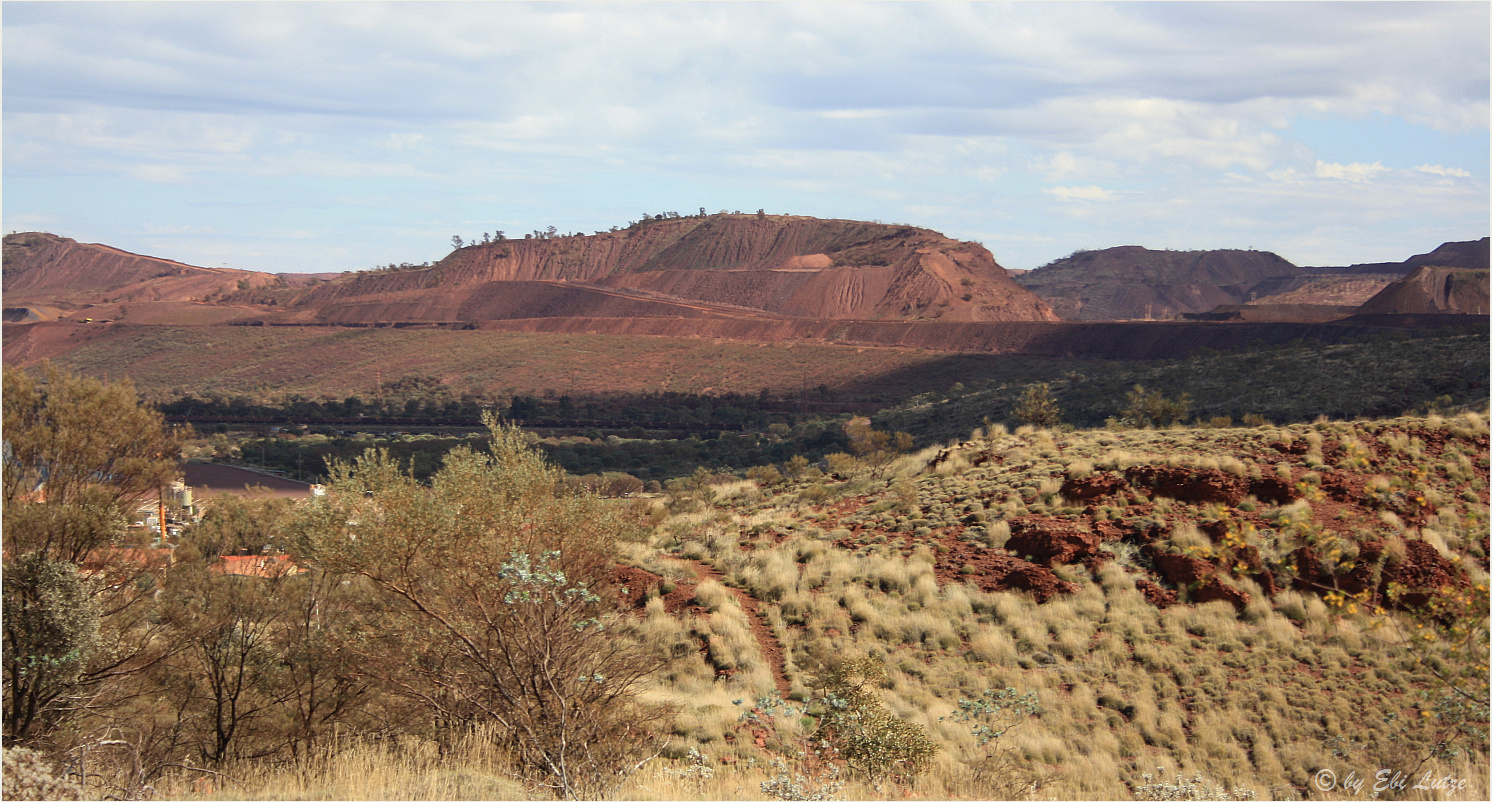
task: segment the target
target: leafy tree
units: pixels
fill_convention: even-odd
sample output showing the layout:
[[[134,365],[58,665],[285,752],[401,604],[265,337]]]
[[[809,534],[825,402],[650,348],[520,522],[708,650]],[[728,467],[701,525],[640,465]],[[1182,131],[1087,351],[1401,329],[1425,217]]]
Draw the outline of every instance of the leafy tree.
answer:
[[[305,511],[295,526],[299,553],[321,570],[365,578],[384,603],[362,653],[366,670],[389,688],[424,706],[438,720],[465,726],[492,724],[517,776],[562,798],[604,796],[654,750],[650,722],[657,716],[634,698],[639,681],[653,670],[655,662],[629,640],[612,633],[616,617],[606,581],[619,541],[636,535],[619,508],[588,495],[564,493],[563,474],[527,444],[523,432],[485,416],[492,442],[486,454],[463,447],[451,451],[427,488],[382,453],[372,450],[354,462],[334,464],[326,499]]]
[[[204,557],[211,558],[242,553],[258,554],[267,550],[280,551],[277,547],[283,545],[283,526],[293,505],[289,499],[247,499],[224,493],[212,499],[202,518],[185,537]]]
[[[844,428],[852,453],[870,467],[873,476],[879,477],[897,454],[910,450],[913,444],[912,437],[904,432],[889,432],[873,429],[869,418],[859,417],[847,422]]]
[[[1023,422],[1043,428],[1052,428],[1061,424],[1061,410],[1051,394],[1051,389],[1048,383],[1027,385],[1014,410],[1015,417]]]
[[[1042,713],[1036,692],[1020,693],[1015,689],[1008,687],[1003,689],[986,688],[980,699],[960,698],[956,713],[942,719],[968,725],[977,745],[974,755],[965,762],[971,781],[988,799],[1025,799],[1035,794],[1054,777],[1051,773],[1038,768],[1015,748],[1000,739],[1032,718]]]
[[[34,731],[48,729],[75,705],[70,695],[77,692],[88,663],[99,645],[99,605],[74,565],[34,552],[14,561],[7,561],[5,568],[4,619],[4,731],[7,738],[24,739]]]
[[[885,708],[875,687],[887,678],[884,663],[878,656],[834,661],[817,679],[821,687],[820,694],[826,708],[820,724],[819,734],[835,747],[850,768],[877,783],[888,777],[908,779],[926,771],[938,750],[923,727],[897,717]]]
[[[180,686],[185,694],[174,706],[187,712],[181,720],[185,737],[195,746],[199,759],[216,764],[237,757],[261,757],[274,751],[279,744],[267,743],[270,718],[278,706],[280,660],[273,647],[273,633],[279,626],[276,599],[285,577],[247,577],[213,574],[205,560],[190,560],[173,568],[162,613],[170,623],[172,638],[187,647],[173,658],[173,669],[191,680]]]
[[[1187,392],[1173,398],[1169,398],[1159,391],[1150,391],[1138,384],[1126,396],[1126,405],[1121,414],[1123,420],[1134,426],[1143,428],[1158,427],[1167,427],[1184,419],[1189,412],[1191,400]]]
[[[21,370],[4,371],[3,388],[5,543],[9,555],[39,551],[79,564],[90,551],[107,544],[117,535],[118,518],[136,503],[155,494],[176,477],[182,434],[165,430],[161,414],[141,406],[130,382],[108,383],[69,374],[45,362],[39,379]]]
[[[19,741],[40,739],[82,710],[108,707],[128,697],[127,680],[160,659],[169,646],[158,639],[159,625],[147,615],[153,599],[152,563],[136,550],[119,548],[125,535],[125,513],[174,478],[181,437],[164,429],[160,415],[142,407],[129,383],[110,384],[69,374],[45,363],[38,378],[19,370],[6,371],[3,378],[4,465],[3,476],[5,735]]]

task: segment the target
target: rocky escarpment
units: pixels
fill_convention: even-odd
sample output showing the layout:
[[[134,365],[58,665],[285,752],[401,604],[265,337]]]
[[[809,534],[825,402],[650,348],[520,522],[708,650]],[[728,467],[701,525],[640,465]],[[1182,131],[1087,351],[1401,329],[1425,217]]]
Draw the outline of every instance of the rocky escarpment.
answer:
[[[353,322],[372,297],[394,293],[410,296],[464,295],[474,286],[515,282],[555,282],[577,288],[620,292],[631,298],[685,306],[677,308],[685,318],[698,313],[685,311],[690,303],[813,319],[931,319],[949,321],[1054,321],[1058,319],[1043,301],[1013,282],[985,248],[919,228],[792,216],[724,215],[655,219],[623,230],[590,235],[507,240],[460,248],[429,269],[392,274],[360,274],[318,287],[299,298],[293,306],[320,309],[322,318]],[[545,316],[509,309],[499,319]],[[463,304],[428,301],[421,308],[457,308]]]

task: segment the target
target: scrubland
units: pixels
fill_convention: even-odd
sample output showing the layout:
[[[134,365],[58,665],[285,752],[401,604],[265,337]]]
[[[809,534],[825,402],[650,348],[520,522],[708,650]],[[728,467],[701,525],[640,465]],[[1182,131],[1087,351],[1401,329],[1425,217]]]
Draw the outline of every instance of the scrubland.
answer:
[[[1039,797],[1112,799],[1187,791],[1278,798],[1322,797],[1320,772],[1373,777],[1380,769],[1467,781],[1457,799],[1486,796],[1487,425],[1483,415],[1248,428],[1056,432],[984,430],[968,441],[903,457],[877,478],[858,470],[769,487],[723,486],[708,504],[664,523],[636,563],[659,568],[662,554],[711,568],[751,595],[781,646],[790,699],[809,699],[815,672],[838,655],[877,655],[888,668],[881,690],[887,708],[923,728],[941,748],[932,766],[903,790],[917,796],[981,798],[1016,791]],[[753,653],[728,599],[710,582],[697,587],[699,602],[671,615],[655,600],[640,609],[646,635],[681,653],[693,638],[732,644],[721,659],[713,648],[676,661],[656,692],[682,705],[675,755],[696,746],[716,770],[704,794],[731,797],[786,739],[758,743],[740,730],[741,711],[772,691],[764,658]],[[961,701],[1004,687],[1036,694],[1041,709],[994,742],[1012,759],[999,779],[975,770],[984,754],[967,727],[952,721]],[[996,556],[1048,571],[1059,589],[1049,594],[1005,588]],[[1025,550],[1056,542],[1069,548],[1042,555],[1011,553],[1012,526]],[[852,795],[882,796],[887,790],[864,786]],[[645,782],[628,795],[655,797]]]
[[[612,795],[632,799],[1018,798],[1141,799],[1360,798],[1387,772],[1380,798],[1484,799],[1488,793],[1487,674],[1488,524],[1488,417],[1484,411],[1451,415],[1273,425],[1069,430],[985,427],[958,441],[906,453],[835,454],[816,466],[800,460],[746,478],[701,474],[663,494],[615,502],[642,527],[620,543],[607,598],[617,605],[605,636],[649,653],[658,667],[637,681],[635,702],[664,724],[655,755],[626,777]],[[408,799],[523,798],[536,792],[518,781],[492,732],[479,726],[456,731],[341,731],[302,753],[164,770],[149,791],[164,798]]]

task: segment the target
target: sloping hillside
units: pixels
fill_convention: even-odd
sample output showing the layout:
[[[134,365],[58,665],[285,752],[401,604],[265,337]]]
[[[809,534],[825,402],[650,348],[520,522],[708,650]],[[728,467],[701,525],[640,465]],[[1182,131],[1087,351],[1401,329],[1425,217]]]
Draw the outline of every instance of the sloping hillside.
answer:
[[[1489,307],[1489,273],[1487,269],[1467,269],[1425,266],[1389,285],[1362,305],[1358,311],[1363,314],[1405,314],[1441,313],[1487,315]]]
[[[1377,263],[1355,264],[1346,268],[1303,268],[1303,270],[1316,272],[1325,271],[1356,274],[1363,273],[1382,273],[1406,275],[1418,268],[1428,266],[1487,270],[1492,256],[1492,238],[1484,237],[1479,240],[1446,242],[1428,253],[1414,255],[1404,261],[1395,263]]]
[[[1206,312],[1219,305],[1245,303],[1250,289],[1266,279],[1295,275],[1297,268],[1273,253],[1235,250],[1187,251],[1157,251],[1137,246],[1125,246],[1096,251],[1080,252],[1017,277],[1014,281],[1040,295],[1063,319],[1088,321],[1138,319],[1171,319],[1186,313]]]
[[[5,236],[3,250],[3,276],[6,304],[17,304],[28,301],[67,304],[97,303],[107,300],[168,301],[193,301],[239,289],[276,285],[275,275],[223,268],[203,268],[159,258],[138,255],[99,244],[88,244],[46,233],[30,232]]]

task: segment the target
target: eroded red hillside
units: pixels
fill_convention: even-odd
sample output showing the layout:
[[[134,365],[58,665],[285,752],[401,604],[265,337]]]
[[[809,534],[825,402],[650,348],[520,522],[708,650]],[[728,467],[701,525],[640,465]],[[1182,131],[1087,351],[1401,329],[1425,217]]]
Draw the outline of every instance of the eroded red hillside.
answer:
[[[1408,276],[1387,286],[1360,307],[1359,312],[1363,314],[1405,314],[1441,313],[1485,315],[1489,312],[1489,272],[1484,269],[1465,269],[1442,267],[1420,267]]]
[[[953,240],[931,231],[911,227],[791,216],[716,215],[651,221],[625,230],[591,235],[503,241],[461,248],[430,269],[388,274],[360,274],[319,287],[296,300],[294,307],[316,309],[319,320],[374,323],[373,314],[390,315],[390,307],[367,301],[394,293],[407,300],[418,296],[423,321],[434,308],[458,309],[462,304],[436,298],[461,296],[467,288],[499,282],[560,282],[570,286],[627,291],[633,297],[661,303],[692,303],[815,319],[932,319],[952,321],[1055,321],[1058,317],[1035,295],[1015,284],[982,245]],[[491,305],[465,308],[469,321],[553,316],[507,305],[499,312]],[[691,307],[679,309],[679,317],[699,316]],[[671,316],[655,305],[647,316]],[[596,304],[594,297],[577,303]]]
[[[233,269],[197,267],[165,259],[138,255],[100,244],[88,244],[46,233],[28,232],[4,237],[3,276],[6,305],[38,303],[73,305],[136,301],[186,302],[218,297],[235,290],[271,286],[278,282],[274,275]]]

